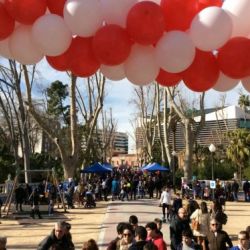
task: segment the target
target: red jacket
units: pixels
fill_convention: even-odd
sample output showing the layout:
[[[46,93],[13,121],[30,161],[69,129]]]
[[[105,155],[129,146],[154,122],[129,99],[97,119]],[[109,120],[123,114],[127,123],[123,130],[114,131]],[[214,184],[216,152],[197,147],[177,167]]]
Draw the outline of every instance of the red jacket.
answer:
[[[154,245],[156,245],[158,249],[159,250],[167,250],[167,246],[165,241],[164,241],[162,236],[160,235],[158,236],[154,239],[153,240]]]

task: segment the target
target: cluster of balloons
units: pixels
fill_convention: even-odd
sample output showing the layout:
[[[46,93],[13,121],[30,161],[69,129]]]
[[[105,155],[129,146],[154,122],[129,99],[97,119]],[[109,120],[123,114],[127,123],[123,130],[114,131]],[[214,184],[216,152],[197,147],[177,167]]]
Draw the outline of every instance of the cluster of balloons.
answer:
[[[186,0],[150,0],[146,1],[138,0],[0,0],[0,53],[3,57],[15,59],[23,64],[34,64],[38,62],[45,56],[49,64],[55,69],[61,71],[68,70],[81,77],[87,77],[99,70],[108,78],[115,81],[126,78],[131,82],[138,85],[145,85],[155,80],[160,84],[166,86],[173,86],[183,80],[187,87],[194,91],[201,92],[212,88],[218,91],[226,91],[232,89],[241,79],[245,88],[250,92],[250,38],[250,24],[248,17],[250,10],[250,0]]]

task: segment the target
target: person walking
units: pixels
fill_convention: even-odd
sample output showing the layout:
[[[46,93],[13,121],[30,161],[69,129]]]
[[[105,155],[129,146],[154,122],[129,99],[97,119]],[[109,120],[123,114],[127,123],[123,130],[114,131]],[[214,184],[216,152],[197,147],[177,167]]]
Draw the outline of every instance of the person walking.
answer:
[[[233,247],[229,249],[231,250],[248,250],[250,249],[250,245],[249,234],[247,231],[240,231],[238,235],[238,244],[237,246],[233,246]]]
[[[172,207],[173,215],[174,216],[176,216],[178,214],[178,210],[183,206],[182,201],[180,194],[181,193],[177,193],[175,198],[174,198]]]
[[[227,216],[223,211],[222,207],[219,201],[218,200],[214,200],[211,206],[210,217],[211,218],[215,218],[213,219],[217,220],[220,224],[222,230],[222,226],[226,224],[227,222],[228,217]]]
[[[31,206],[31,215],[30,215],[33,219],[35,218],[35,214],[37,214],[38,218],[41,219],[42,219],[39,208],[39,194],[37,188],[35,188],[32,193],[29,199]]]
[[[208,243],[209,250],[228,250],[226,249],[233,247],[232,242],[227,233],[221,229],[220,223],[215,219],[212,219],[210,222],[210,230],[207,235]]]
[[[160,200],[160,204],[159,204],[162,208],[163,219],[162,217],[163,222],[166,222],[166,213],[165,211],[167,207],[167,220],[170,221],[170,214],[171,198],[171,190],[167,187],[165,187],[163,192],[161,194]]]
[[[181,244],[177,247],[177,250],[202,250],[202,248],[198,243],[197,245],[193,239],[193,235],[191,230],[187,230],[182,232],[182,240]]]
[[[74,250],[74,246],[73,242],[70,242],[69,237],[66,236],[66,227],[65,222],[57,222],[54,227],[50,235],[43,239],[39,244],[37,250],[47,250],[51,249],[70,250]]]
[[[1,217],[1,212],[3,204],[1,197],[0,198],[0,219]],[[1,221],[0,223],[1,225]]]
[[[144,246],[147,242],[146,240],[147,236],[147,230],[142,226],[138,226],[137,228],[136,226],[135,233],[135,241],[129,248],[129,250],[143,250]]]
[[[232,190],[234,201],[238,201],[238,197],[239,185],[235,179],[232,185]]]
[[[21,212],[23,211],[22,206],[23,202],[25,201],[25,197],[26,195],[25,191],[21,185],[17,185],[19,186],[15,189],[14,193],[15,191],[15,196],[16,208],[16,212],[21,211]]]
[[[119,246],[120,242],[121,238],[122,240],[123,230],[126,225],[126,223],[124,222],[119,222],[116,228],[117,234],[116,238],[114,239],[108,244],[107,249],[108,250],[116,250],[117,246]]]
[[[189,219],[187,216],[187,212],[185,208],[180,208],[178,211],[178,215],[171,221],[170,228],[171,250],[176,250],[178,246],[182,241],[182,232],[186,230],[191,230],[189,223]]]
[[[207,206],[206,202],[201,202],[200,207],[194,211],[190,217],[191,221],[194,220],[198,222],[199,227],[194,229],[193,227],[192,231],[193,229],[193,234],[196,238],[197,236],[197,243],[201,245],[203,250],[206,250],[206,245],[205,243],[206,239],[206,235],[207,235],[209,231],[210,219],[210,215],[209,215]]]
[[[6,248],[7,242],[7,237],[1,236],[0,236],[0,250],[4,250],[8,249]]]
[[[97,244],[95,240],[93,239],[89,239],[89,240],[83,243],[82,250],[97,250],[99,249]]]
[[[130,224],[126,223],[124,226],[121,240],[118,242],[116,250],[128,250],[130,246],[133,246],[131,245],[135,242],[134,239],[133,228]]]
[[[166,243],[163,238],[162,233],[159,231],[155,222],[149,222],[151,223],[147,223],[145,227],[147,231],[147,235],[148,239],[152,241],[155,246],[156,246],[158,250],[167,250],[167,246]]]
[[[115,177],[112,181],[111,187],[112,201],[113,201],[118,198],[119,194],[119,182],[117,177]]]
[[[248,180],[246,180],[243,185],[243,189],[244,193],[245,201],[250,201],[250,182],[249,184]]]

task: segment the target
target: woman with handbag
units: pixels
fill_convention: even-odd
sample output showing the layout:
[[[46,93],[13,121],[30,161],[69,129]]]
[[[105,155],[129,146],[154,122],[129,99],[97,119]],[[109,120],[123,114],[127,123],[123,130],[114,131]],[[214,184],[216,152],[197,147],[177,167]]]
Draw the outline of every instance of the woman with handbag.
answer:
[[[197,236],[197,243],[201,245],[203,250],[206,250],[205,239],[206,241],[206,236],[209,230],[210,220],[210,215],[209,215],[206,202],[201,202],[200,207],[201,208],[196,209],[190,217],[191,221],[191,227],[193,231],[193,234],[196,238]]]

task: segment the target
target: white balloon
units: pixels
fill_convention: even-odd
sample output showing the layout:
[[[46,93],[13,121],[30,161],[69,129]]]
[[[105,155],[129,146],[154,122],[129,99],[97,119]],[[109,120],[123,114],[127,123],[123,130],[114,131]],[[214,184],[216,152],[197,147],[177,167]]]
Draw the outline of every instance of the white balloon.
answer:
[[[4,57],[8,59],[13,59],[13,57],[10,51],[9,46],[9,37],[1,41],[0,42],[0,56]]]
[[[249,16],[250,10],[250,1],[248,0],[227,0],[223,2],[222,8],[227,11],[231,18],[233,23],[233,26],[232,37],[241,36],[247,36],[250,32]]]
[[[161,68],[168,72],[173,73],[177,73],[183,71],[189,67],[192,63],[195,57],[195,47],[191,39],[185,32],[179,31],[172,31],[165,33],[162,37],[158,42],[155,49],[157,62]]]
[[[121,26],[125,28],[126,26],[126,21],[127,15],[132,6],[137,3],[137,0],[100,0],[101,2],[103,14],[104,21],[108,23],[109,24],[116,24]]]
[[[93,36],[96,32],[102,25],[103,20],[102,15],[101,4],[99,0],[69,0],[65,3],[64,10],[64,18],[66,23],[74,35],[78,35],[84,37],[88,37]]]
[[[44,54],[50,56],[57,56],[65,52],[69,48],[72,39],[72,35],[69,29],[66,25],[62,17],[54,14],[48,14],[42,16],[35,21],[32,28],[32,37],[39,50]]]
[[[16,60],[22,64],[35,64],[40,61],[43,57],[43,55],[37,48],[37,47],[33,41],[31,33],[32,26],[20,25],[14,31],[10,37],[9,44],[10,51],[13,56]]]
[[[143,46],[138,44],[134,44],[131,51],[130,55],[124,64],[126,77],[131,82],[137,85],[145,85],[150,83],[154,81],[156,78],[158,74],[160,69],[158,65],[157,64],[155,56],[154,47],[152,46]]]
[[[241,80],[242,85],[246,91],[248,91],[250,94],[250,77],[247,77]]]
[[[218,7],[209,7],[204,9],[195,16],[191,24],[190,31],[190,35],[196,47],[200,49],[200,50],[209,51],[217,49],[221,47],[230,39],[232,32],[232,22],[230,17],[227,12],[222,9]]]
[[[213,87],[214,90],[221,92],[225,92],[230,90],[234,88],[238,84],[239,80],[240,79],[234,79],[229,77],[225,75],[224,75],[221,71],[218,79],[216,83]]]
[[[124,69],[124,64],[120,64],[120,65],[113,66],[101,65],[100,68],[101,73],[107,78],[114,81],[118,81],[124,79],[126,77]]]

